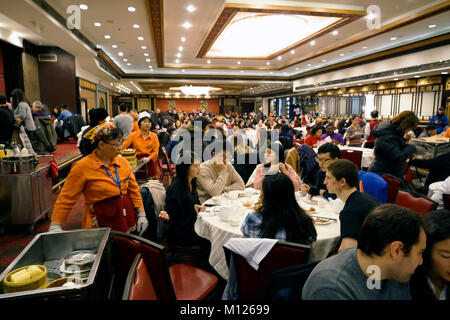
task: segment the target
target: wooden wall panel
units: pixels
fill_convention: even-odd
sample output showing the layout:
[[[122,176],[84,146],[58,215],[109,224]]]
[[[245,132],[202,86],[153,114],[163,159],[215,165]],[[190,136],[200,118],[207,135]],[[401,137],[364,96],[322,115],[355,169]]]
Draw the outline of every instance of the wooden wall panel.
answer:
[[[156,108],[159,108],[163,112],[168,110],[170,101],[171,105],[175,101],[175,106],[177,110],[182,110],[185,112],[190,112],[196,110],[201,110],[200,103],[201,101],[205,101],[208,105],[208,110],[214,113],[219,114],[219,109],[220,99],[204,99],[206,100],[198,99],[156,99]]]
[[[35,101],[40,101],[45,104],[48,104],[44,101],[41,101],[39,78],[38,62],[36,57],[24,52],[22,55],[22,59],[24,78],[24,90],[27,98],[31,105]]]
[[[92,109],[96,107],[96,99],[95,92],[87,89],[81,88],[80,91],[80,98],[82,99],[86,99],[87,101],[88,110]]]

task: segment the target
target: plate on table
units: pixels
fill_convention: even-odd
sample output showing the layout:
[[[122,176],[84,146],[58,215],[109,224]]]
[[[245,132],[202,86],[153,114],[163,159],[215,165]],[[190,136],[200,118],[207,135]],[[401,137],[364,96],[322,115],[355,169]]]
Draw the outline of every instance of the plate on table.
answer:
[[[307,209],[305,208],[303,208],[305,212],[309,214],[317,212],[316,211],[316,209],[312,207],[311,207]]]
[[[309,199],[309,197],[304,197],[302,200],[307,203],[310,204],[314,205],[318,205],[318,201],[313,199]]]
[[[313,220],[315,224],[320,225],[325,225],[330,223],[334,220],[332,220],[325,218],[312,217]]]

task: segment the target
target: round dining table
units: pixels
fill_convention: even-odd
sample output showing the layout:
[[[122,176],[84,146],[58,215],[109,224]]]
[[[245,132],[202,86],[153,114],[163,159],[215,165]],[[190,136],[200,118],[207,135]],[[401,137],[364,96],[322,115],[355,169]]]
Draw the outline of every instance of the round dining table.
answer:
[[[209,263],[218,273],[222,277],[227,281],[229,272],[224,252],[223,247],[231,238],[243,238],[244,236],[241,230],[241,226],[249,212],[254,211],[252,207],[245,207],[242,203],[249,202],[255,204],[258,200],[260,191],[252,188],[248,188],[241,192],[238,199],[230,199],[229,193],[225,193],[213,200],[209,199],[203,204],[208,206],[206,211],[199,213],[194,228],[197,234],[201,237],[208,239],[211,243],[211,251],[209,259]],[[340,227],[339,214],[344,204],[340,199],[328,201],[321,197],[312,197],[313,202],[310,202],[308,196],[303,197],[300,193],[296,193],[297,202],[305,211],[314,208],[314,212],[308,213],[313,217],[321,217],[333,219],[323,223],[315,222],[315,226],[317,233],[317,240],[312,244],[309,259],[311,262],[325,259],[332,250],[336,247],[340,237]],[[223,220],[220,216],[220,212],[223,207],[232,207],[232,213],[228,220]]]

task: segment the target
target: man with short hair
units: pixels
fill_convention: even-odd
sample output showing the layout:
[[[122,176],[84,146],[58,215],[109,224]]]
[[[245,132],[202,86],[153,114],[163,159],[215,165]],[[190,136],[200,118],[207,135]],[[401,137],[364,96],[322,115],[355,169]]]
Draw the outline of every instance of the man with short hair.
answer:
[[[127,104],[123,103],[119,105],[120,114],[113,118],[113,124],[122,131],[123,139],[124,140],[130,135],[133,124],[134,119],[128,114],[128,108]]]
[[[338,252],[357,246],[361,228],[364,220],[371,210],[381,204],[378,199],[366,193],[363,193],[357,190],[359,180],[358,171],[353,162],[344,159],[340,159],[332,162],[328,165],[326,173],[325,184],[329,193],[335,193],[345,204],[339,215],[341,234],[341,241]]]
[[[332,143],[340,145],[345,145],[345,141],[343,138],[343,137],[339,132],[335,132],[335,128],[333,124],[331,123],[330,123],[326,125],[326,131],[321,137],[322,140],[324,140],[330,137]]]
[[[231,155],[231,145],[225,141],[216,141],[214,143],[216,147],[213,158],[204,162],[200,165],[200,174],[197,179],[198,183],[197,188],[200,201],[203,203],[207,200],[212,197],[221,195],[224,192],[235,190],[245,190],[245,184],[241,177],[228,160]],[[217,147],[221,147],[218,151]]]
[[[73,114],[72,112],[68,110],[68,108],[67,104],[63,104],[62,106],[61,104],[61,112],[57,119],[57,123],[56,130],[60,139],[63,141],[65,140],[64,133],[64,131],[67,127],[67,120],[74,115]],[[60,125],[59,126],[61,120],[62,124]]]
[[[437,130],[435,125],[427,125],[426,129],[417,137],[420,138],[431,137],[437,134]]]
[[[386,204],[376,208],[368,215],[363,224],[357,248],[350,248],[319,263],[313,270],[305,284],[302,293],[303,300],[411,300],[409,281],[417,267],[423,263],[422,254],[426,247],[425,223],[420,215],[402,207],[392,204]]]
[[[308,193],[312,196],[316,196],[318,195],[322,196],[326,199],[330,198],[334,200],[337,198],[336,194],[329,193],[324,183],[328,164],[335,160],[340,159],[340,150],[335,144],[331,143],[327,143],[318,148],[318,155],[316,159],[318,163],[321,170],[317,175],[316,183],[314,185],[302,184],[301,187],[301,191],[304,193]]]
[[[380,123],[378,119],[378,114],[379,114],[377,110],[373,110],[371,113],[371,118],[372,118],[366,125],[364,131],[365,142],[364,147],[367,148],[373,149],[374,147],[375,139],[376,139],[372,132],[373,132],[374,127]]]
[[[429,124],[431,125],[435,125],[436,127],[437,134],[441,134],[446,126],[448,125],[448,119],[446,115],[445,114],[445,107],[439,107],[438,112],[438,113],[430,118]]]
[[[7,104],[7,99],[5,95],[0,94],[0,144],[3,144],[9,147],[11,140],[14,128],[15,122],[13,112],[9,108]]]

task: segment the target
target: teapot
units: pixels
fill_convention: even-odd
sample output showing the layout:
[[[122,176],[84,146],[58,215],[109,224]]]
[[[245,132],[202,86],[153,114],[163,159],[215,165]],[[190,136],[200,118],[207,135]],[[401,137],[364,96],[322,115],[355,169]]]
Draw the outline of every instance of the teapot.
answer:
[[[228,205],[222,205],[218,214],[219,218],[223,221],[228,221],[231,216],[232,216],[234,212],[234,208],[232,206]]]

